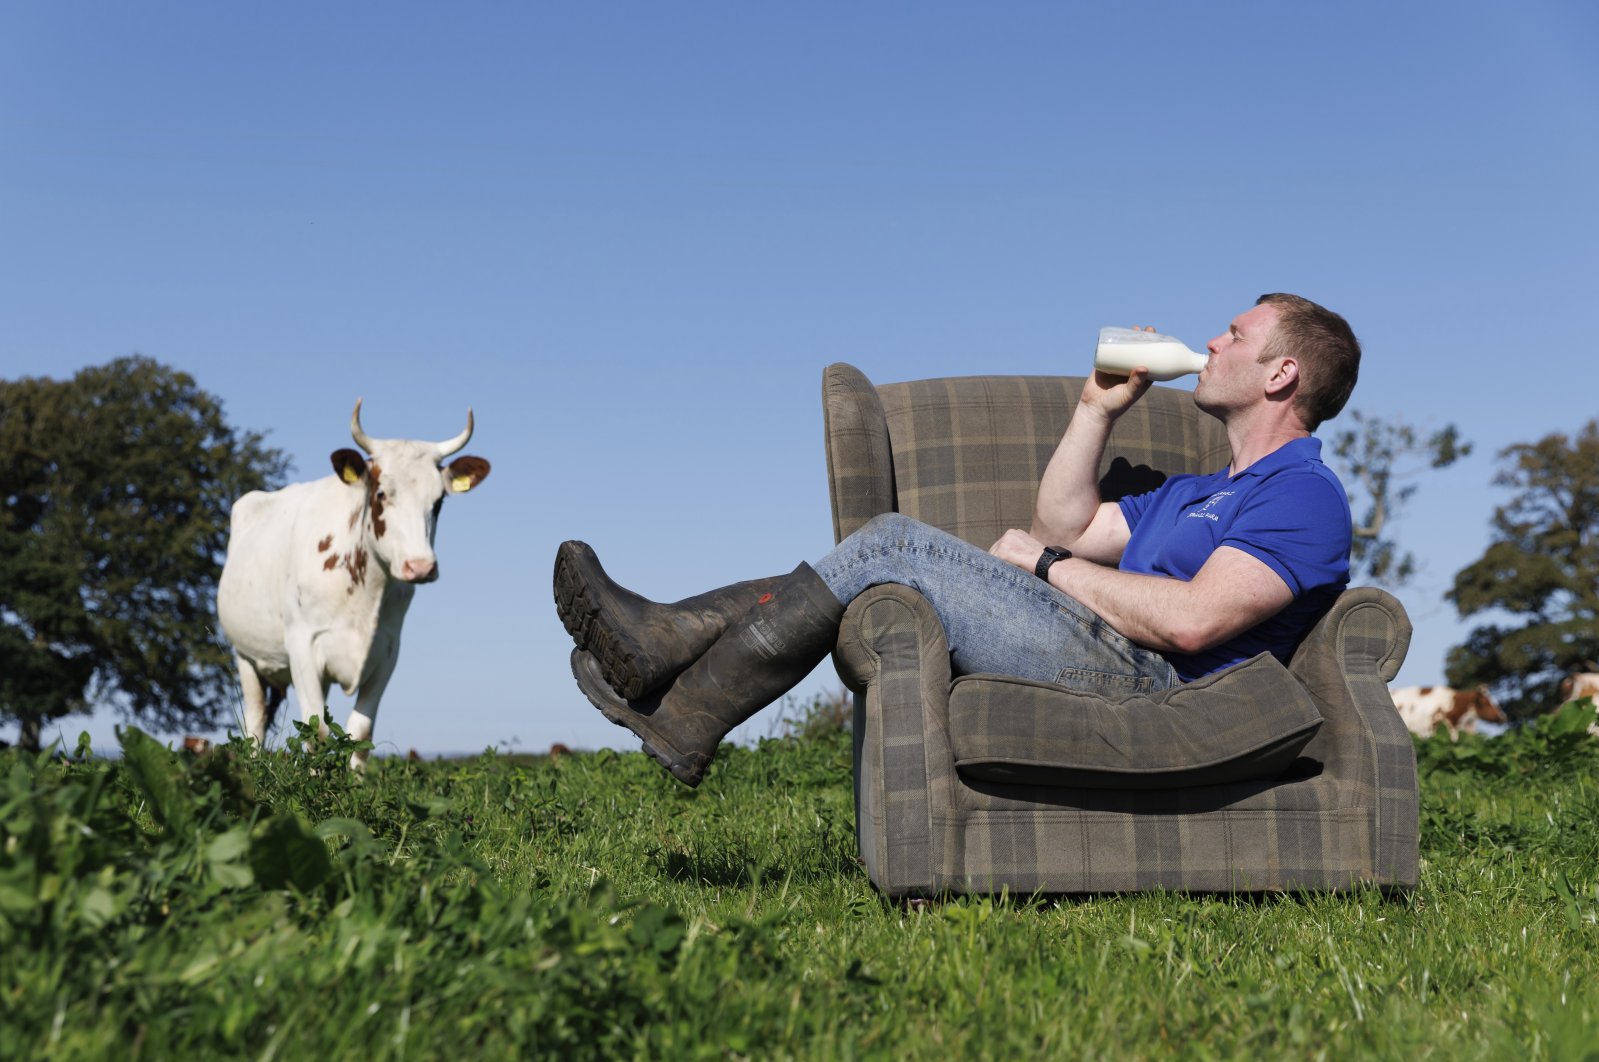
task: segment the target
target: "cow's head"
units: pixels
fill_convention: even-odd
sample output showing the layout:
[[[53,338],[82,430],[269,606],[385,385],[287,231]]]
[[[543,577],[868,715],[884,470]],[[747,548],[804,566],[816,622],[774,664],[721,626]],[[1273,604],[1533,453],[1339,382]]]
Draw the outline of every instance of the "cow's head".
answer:
[[[1478,719],[1488,722],[1498,724],[1508,723],[1508,719],[1491,696],[1486,686],[1479,686],[1472,693],[1471,707]]]
[[[469,409],[466,428],[458,437],[442,442],[371,439],[360,425],[361,400],[357,400],[351,422],[352,437],[370,457],[348,448],[335,451],[331,458],[335,473],[355,495],[350,519],[352,530],[358,521],[363,523],[363,535],[373,556],[390,576],[412,584],[435,581],[439,573],[433,542],[444,495],[467,492],[487,478],[491,464],[481,457],[465,456],[443,463],[465,446],[474,431],[473,416]]]

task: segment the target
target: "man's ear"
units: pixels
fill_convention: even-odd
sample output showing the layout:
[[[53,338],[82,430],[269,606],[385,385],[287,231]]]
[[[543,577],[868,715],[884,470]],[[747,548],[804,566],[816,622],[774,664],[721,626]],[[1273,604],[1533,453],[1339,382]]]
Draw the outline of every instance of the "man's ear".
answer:
[[[1275,397],[1286,397],[1286,393],[1291,392],[1299,380],[1299,368],[1297,360],[1291,357],[1284,357],[1277,360],[1277,364],[1266,383],[1266,394]]]
[[[331,455],[331,462],[335,473],[341,481],[347,484],[358,484],[367,476],[367,463],[364,457],[356,450],[345,448],[334,451]]]
[[[490,463],[485,459],[473,456],[461,456],[452,461],[443,470],[446,487],[451,493],[463,493],[472,489],[482,482],[490,472]]]

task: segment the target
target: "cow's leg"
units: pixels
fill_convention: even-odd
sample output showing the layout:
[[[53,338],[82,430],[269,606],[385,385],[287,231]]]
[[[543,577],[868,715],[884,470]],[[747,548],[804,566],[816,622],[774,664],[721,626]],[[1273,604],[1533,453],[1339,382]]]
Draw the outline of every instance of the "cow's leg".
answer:
[[[397,662],[399,640],[395,638],[374,645],[372,650],[375,666],[361,683],[355,705],[349,717],[347,732],[356,741],[371,740],[380,702]],[[360,750],[352,753],[350,764],[352,770],[364,772],[370,750]]]
[[[299,704],[303,722],[309,723],[314,717],[317,721],[318,737],[326,737],[328,733],[326,722],[326,702],[328,683],[321,673],[311,643],[307,640],[302,644],[291,646],[289,650],[291,678]]]
[[[264,750],[267,727],[270,721],[266,690],[260,677],[254,666],[241,655],[235,654],[243,703],[244,724],[247,736],[253,739],[259,750]]]

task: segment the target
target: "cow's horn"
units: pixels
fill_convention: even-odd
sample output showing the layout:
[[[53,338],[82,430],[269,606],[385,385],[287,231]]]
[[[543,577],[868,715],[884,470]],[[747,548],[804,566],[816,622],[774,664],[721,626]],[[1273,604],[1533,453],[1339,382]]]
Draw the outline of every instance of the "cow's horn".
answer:
[[[457,436],[447,441],[436,444],[441,457],[447,457],[461,450],[471,438],[474,428],[473,412],[469,406],[465,430]]]
[[[352,414],[351,425],[351,431],[354,441],[370,454],[374,452],[375,443],[363,430],[360,423],[360,415],[362,400],[358,398]]]

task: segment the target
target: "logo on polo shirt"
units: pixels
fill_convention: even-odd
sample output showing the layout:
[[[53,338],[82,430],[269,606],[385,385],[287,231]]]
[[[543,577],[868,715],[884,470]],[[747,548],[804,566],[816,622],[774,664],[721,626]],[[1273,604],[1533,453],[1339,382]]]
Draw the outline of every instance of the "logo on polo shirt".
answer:
[[[1185,514],[1188,518],[1201,518],[1215,521],[1219,519],[1215,513],[1210,511],[1222,501],[1237,492],[1231,491],[1218,491],[1210,496],[1200,507]]]

